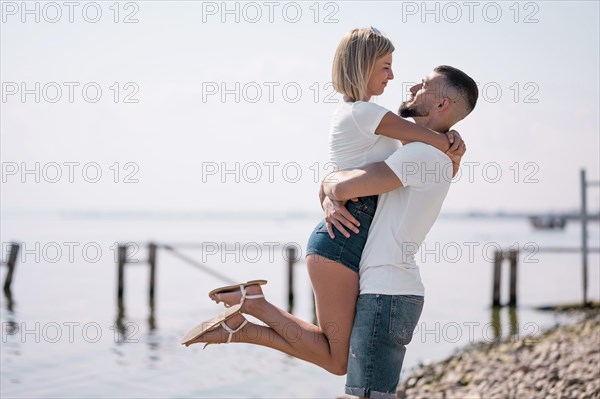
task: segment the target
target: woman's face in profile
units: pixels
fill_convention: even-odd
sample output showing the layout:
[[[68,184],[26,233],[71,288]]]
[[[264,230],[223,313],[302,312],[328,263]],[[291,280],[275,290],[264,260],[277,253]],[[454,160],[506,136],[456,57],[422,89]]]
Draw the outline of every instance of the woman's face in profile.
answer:
[[[390,53],[376,60],[369,80],[367,86],[367,93],[369,97],[374,96],[381,95],[384,91],[388,81],[393,79],[394,77],[392,70],[392,53]]]

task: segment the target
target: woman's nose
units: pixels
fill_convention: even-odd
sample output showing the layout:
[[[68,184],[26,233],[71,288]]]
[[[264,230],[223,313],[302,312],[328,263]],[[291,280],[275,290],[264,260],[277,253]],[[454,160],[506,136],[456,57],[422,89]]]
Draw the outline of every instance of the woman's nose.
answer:
[[[394,79],[394,75],[392,70],[390,68],[388,75],[388,80],[392,80]]]

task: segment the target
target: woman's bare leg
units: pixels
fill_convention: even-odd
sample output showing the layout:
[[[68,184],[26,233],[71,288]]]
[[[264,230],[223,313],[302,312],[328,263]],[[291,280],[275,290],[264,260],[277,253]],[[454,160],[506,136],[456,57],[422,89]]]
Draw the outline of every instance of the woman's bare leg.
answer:
[[[270,327],[256,324],[249,322],[232,336],[231,342],[242,343],[249,343],[263,346],[275,349],[295,357],[312,363],[314,359],[310,358],[304,353],[298,350],[285,340]],[[204,334],[200,337],[190,342],[193,343],[223,343],[227,341],[229,333],[223,328],[217,328]],[[229,319],[225,322],[230,329],[235,330],[246,320],[242,314],[237,314]]]
[[[358,274],[338,263],[316,255],[308,255],[307,266],[315,297],[318,321],[321,327],[316,326],[278,308],[263,298],[247,300],[242,307],[242,312],[253,316],[267,324],[270,328],[249,324],[233,336],[233,341],[251,343],[270,347],[315,364],[337,375],[346,374],[350,336],[353,323],[358,292]],[[239,290],[233,292],[218,294],[217,299],[231,305],[239,303],[241,294]],[[217,328],[211,335],[205,334],[198,342],[210,342],[218,336],[226,338],[227,334],[223,328]],[[261,286],[255,285],[247,288],[247,295],[262,294]],[[234,329],[242,323],[244,319],[238,318],[230,320],[227,325]]]

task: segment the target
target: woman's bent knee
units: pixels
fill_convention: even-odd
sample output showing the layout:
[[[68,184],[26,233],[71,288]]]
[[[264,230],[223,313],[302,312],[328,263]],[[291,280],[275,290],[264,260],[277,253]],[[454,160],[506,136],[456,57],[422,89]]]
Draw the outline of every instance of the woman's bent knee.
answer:
[[[347,359],[346,361],[340,362],[336,362],[332,365],[328,371],[335,375],[340,376],[346,375],[347,373],[347,368],[348,364]]]

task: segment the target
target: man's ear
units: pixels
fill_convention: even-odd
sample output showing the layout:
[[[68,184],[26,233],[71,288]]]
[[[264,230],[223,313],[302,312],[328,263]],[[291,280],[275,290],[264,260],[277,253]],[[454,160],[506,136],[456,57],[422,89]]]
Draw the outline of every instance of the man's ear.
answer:
[[[440,102],[438,104],[435,111],[440,112],[445,110],[450,106],[451,102],[448,98],[442,98]]]

